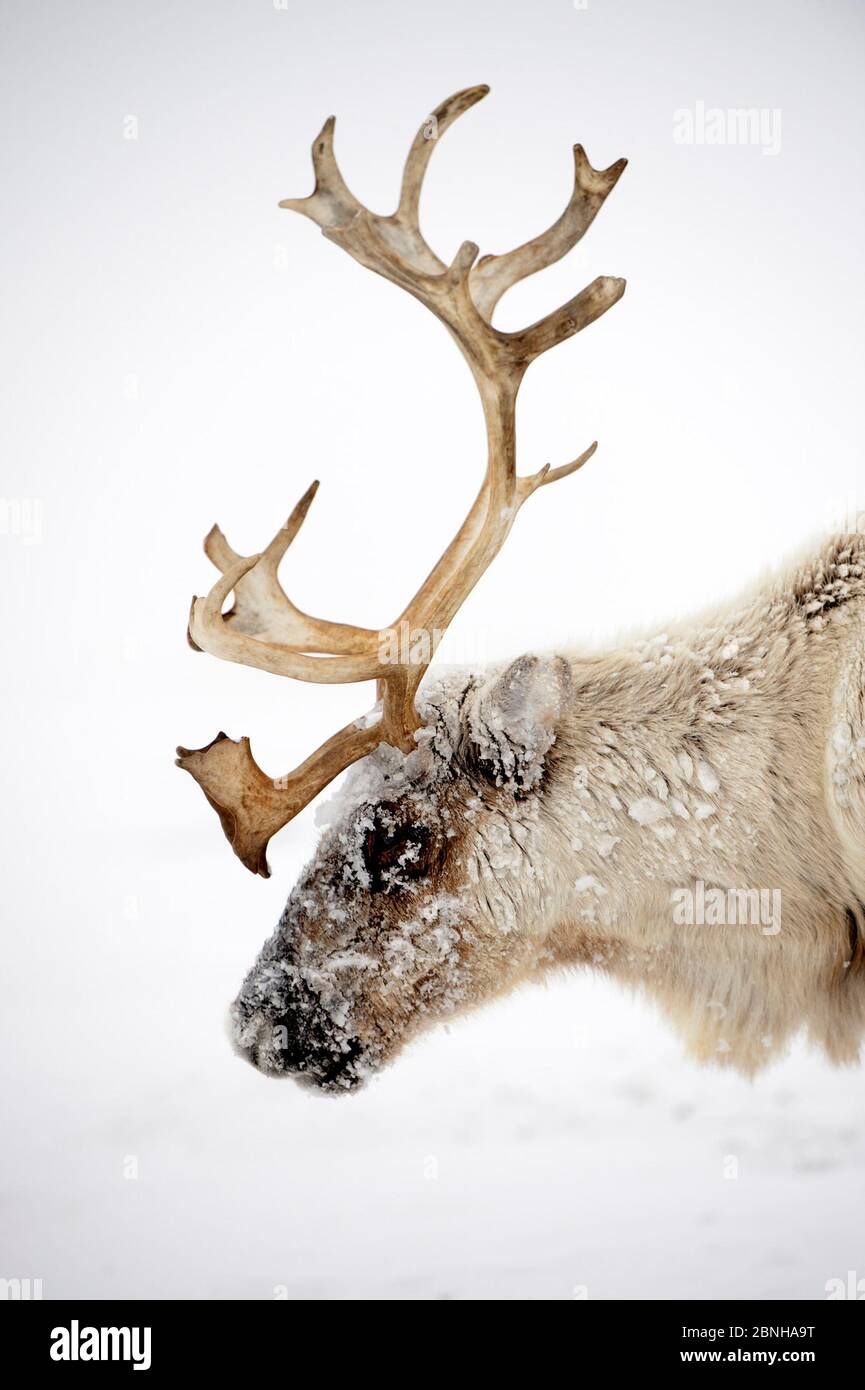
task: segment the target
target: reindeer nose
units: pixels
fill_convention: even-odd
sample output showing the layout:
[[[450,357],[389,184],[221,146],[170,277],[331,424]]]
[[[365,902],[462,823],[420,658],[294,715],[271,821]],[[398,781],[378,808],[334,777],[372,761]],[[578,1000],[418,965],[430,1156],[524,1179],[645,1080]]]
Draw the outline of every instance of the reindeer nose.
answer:
[[[248,1012],[235,1002],[228,1014],[228,1031],[232,1047],[236,1054],[265,1075],[292,1078],[313,1088],[334,1091],[353,1090],[360,1086],[362,1080],[355,1065],[363,1050],[358,1038],[348,1037],[340,1041],[319,1036],[307,1015],[301,1010],[289,1010],[276,1017],[256,1011]]]
[[[276,1018],[259,1012],[247,1013],[235,1003],[229,1011],[228,1030],[232,1047],[236,1054],[260,1071],[270,1074],[284,1074],[304,1069],[306,1062],[297,1017],[288,1011]]]

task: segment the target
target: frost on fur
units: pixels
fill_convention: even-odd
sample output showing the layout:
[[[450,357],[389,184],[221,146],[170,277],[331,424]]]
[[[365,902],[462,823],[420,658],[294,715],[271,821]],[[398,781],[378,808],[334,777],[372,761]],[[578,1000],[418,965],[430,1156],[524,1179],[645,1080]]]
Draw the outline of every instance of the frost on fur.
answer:
[[[455,671],[430,684],[420,703],[423,724],[411,753],[384,746],[358,764],[321,814],[322,841],[233,1007],[234,1043],[258,1068],[337,1093],[358,1088],[423,1029],[554,970],[578,965],[601,970],[655,998],[698,1058],[752,1073],[804,1028],[837,1062],[856,1058],[865,1021],[865,643],[865,556],[861,537],[847,537],[825,548],[815,560],[708,620],[601,657],[525,657],[488,676]]]

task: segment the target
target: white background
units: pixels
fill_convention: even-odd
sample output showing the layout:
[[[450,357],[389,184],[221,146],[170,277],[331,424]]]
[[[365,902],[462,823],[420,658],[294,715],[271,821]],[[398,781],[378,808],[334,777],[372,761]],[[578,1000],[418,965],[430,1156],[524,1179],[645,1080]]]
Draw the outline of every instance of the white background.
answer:
[[[2,828],[4,845],[0,1277],[42,1278],[46,1296],[270,1296],[527,1297],[823,1297],[827,1279],[865,1273],[863,1077],[797,1051],[754,1083],[694,1067],[646,1005],[589,976],[526,992],[420,1042],[362,1095],[334,1102],[261,1077],[232,1056],[223,1016],[316,838],[312,810],[277,837],[268,883],[244,873],[194,783],[173,768],[173,746],[250,733],[259,763],[278,775],[371,701],[367,688],[308,689],[191,653],[184,640],[188,601],[214,578],[199,542],[216,518],[242,553],[261,548],[314,476],[323,489],[282,573],[296,601],[322,615],[377,626],[396,615],[463,518],[483,470],[482,422],[468,373],[444,330],[419,304],[355,264],[277,200],[310,191],[309,145],[328,112],[337,112],[337,152],[349,185],[377,211],[394,207],[403,156],[417,125],[452,90],[487,81],[493,93],[450,131],[432,160],[422,212],[427,237],[447,261],[465,238],[494,253],[534,235],[558,216],[570,192],[574,140],[602,168],[624,153],[632,162],[583,244],[561,265],[513,290],[497,320],[506,329],[532,322],[601,273],[628,277],[626,297],[600,322],[532,368],[519,403],[522,471],[566,461],[598,437],[601,449],[583,473],[535,496],[441,648],[441,659],[475,661],[544,646],[609,642],[624,628],[662,623],[734,590],[862,505],[864,10],[852,0],[655,0],[438,0],[308,0],[150,0],[2,4],[3,201],[2,497],[40,505],[41,533],[0,535],[4,647]],[[672,112],[696,105],[780,110],[781,150],[676,144]]]

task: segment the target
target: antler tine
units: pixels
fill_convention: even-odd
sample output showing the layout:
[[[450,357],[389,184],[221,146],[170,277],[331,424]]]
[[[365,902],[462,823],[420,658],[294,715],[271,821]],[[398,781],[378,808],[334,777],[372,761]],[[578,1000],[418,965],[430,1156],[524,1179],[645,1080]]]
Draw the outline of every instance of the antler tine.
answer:
[[[545,352],[576,334],[597,320],[623,296],[627,282],[621,278],[600,276],[568,302],[526,329],[508,336],[515,354],[525,368]]]
[[[487,321],[491,321],[496,306],[505,292],[522,279],[552,265],[570,251],[587,231],[607,197],[615,186],[627,165],[627,159],[619,159],[605,170],[595,170],[589,162],[582,145],[574,145],[575,176],[573,193],[563,213],[545,232],[507,253],[482,258],[472,272],[470,283],[473,299],[479,311]]]
[[[394,218],[419,230],[419,203],[426,170],[437,141],[453,122],[488,94],[490,89],[488,85],[482,84],[458,92],[440,104],[421,126],[414,139],[405,163],[398,210]]]
[[[278,579],[278,565],[300,529],[319,485],[316,480],[296,505],[285,524],[259,556],[241,557],[232,549],[220,529],[214,525],[204,542],[205,553],[223,574],[205,599],[193,599],[188,636],[193,648],[224,656],[233,636],[247,639],[234,647],[236,654],[228,659],[256,665],[279,674],[296,674],[279,668],[278,648],[291,653],[326,653],[329,657],[346,656],[364,657],[372,670],[377,669],[378,634],[370,629],[316,619],[296,607],[287,596]],[[306,673],[301,679],[332,682],[341,678],[331,672],[324,674],[322,660],[302,665]],[[222,604],[233,589],[236,602],[229,613],[222,615]],[[357,674],[349,679],[374,678]],[[259,661],[252,661],[249,653],[257,654]]]
[[[536,474],[518,478],[518,495],[520,504],[529,496],[542,487],[565,478],[580,470],[594,455],[597,450],[598,445],[596,440],[576,459],[567,464],[554,468],[549,464],[544,465]]]
[[[320,484],[316,479],[296,505],[284,525],[261,554],[259,562],[259,572],[267,571],[275,575],[281,560],[302,526]],[[205,553],[222,573],[241,558],[231,547],[218,525],[213,525],[204,542]]]
[[[260,563],[261,567],[275,576],[281,560],[298,533],[305,520],[320,484],[315,479],[295,506],[286,522],[262,554]]]
[[[230,545],[218,524],[214,524],[203,541],[203,548],[206,555],[219,570],[222,574],[242,558]]]
[[[348,224],[357,213],[365,210],[348,188],[338,167],[333,148],[335,121],[335,116],[329,116],[311,147],[315,183],[313,194],[301,199],[284,199],[278,206],[296,211],[316,222],[323,227],[336,227]]]
[[[268,638],[251,635],[228,623],[221,610],[225,599],[238,582],[258,565],[259,555],[243,559],[221,576],[205,598],[194,597],[189,620],[189,638],[194,647],[222,659],[311,683],[336,684],[378,679],[387,674],[387,667],[383,666],[376,649],[378,634],[346,626],[354,649],[324,656],[309,655],[309,651],[320,651],[324,639],[317,629],[339,626],[307,620],[316,624],[316,629],[302,632],[303,641],[298,645],[274,639],[269,631]]]

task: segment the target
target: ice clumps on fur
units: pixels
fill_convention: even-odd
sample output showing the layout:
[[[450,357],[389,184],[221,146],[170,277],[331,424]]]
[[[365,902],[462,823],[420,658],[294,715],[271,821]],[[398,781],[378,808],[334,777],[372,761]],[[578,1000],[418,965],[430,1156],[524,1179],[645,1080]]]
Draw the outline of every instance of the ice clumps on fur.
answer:
[[[556,738],[556,726],[571,693],[571,674],[568,662],[558,657],[543,659],[528,654],[514,662],[496,679],[478,690],[468,709],[468,729],[479,758],[492,769],[496,785],[512,791],[527,791],[537,786],[542,779],[545,759]]]
[[[466,754],[482,763],[498,787],[517,793],[533,790],[542,780],[545,759],[556,739],[556,726],[572,691],[570,666],[562,657],[540,658],[528,654],[483,679],[460,667],[445,673],[421,692],[418,703],[422,724],[415,736],[417,746],[407,755],[385,743],[352,767],[341,786],[316,810],[315,821],[320,828],[332,825],[365,802],[371,804],[397,798],[410,789],[431,788]],[[366,719],[378,717],[377,707]]]
[[[462,733],[461,712],[466,693],[475,686],[477,678],[466,670],[456,668],[443,674],[419,695],[418,708],[423,723],[415,735],[416,747],[407,754],[384,743],[353,766],[335,792],[320,804],[315,813],[315,824],[323,828],[334,824],[364,803],[374,805],[384,800],[396,799],[408,791],[433,786],[447,771],[455,759],[461,744]],[[376,707],[366,719],[372,719],[378,711]]]

